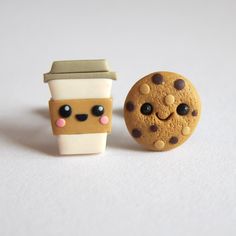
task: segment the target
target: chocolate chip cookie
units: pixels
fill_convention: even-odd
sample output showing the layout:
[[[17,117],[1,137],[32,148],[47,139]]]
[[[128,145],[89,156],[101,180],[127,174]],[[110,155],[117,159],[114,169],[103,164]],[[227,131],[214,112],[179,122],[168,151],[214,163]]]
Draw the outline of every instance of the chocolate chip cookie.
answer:
[[[185,142],[193,132],[196,127],[200,117],[201,109],[200,99],[196,90],[189,80],[181,75],[171,72],[156,72],[148,75],[136,82],[129,92],[126,99],[124,107],[124,114],[126,125],[130,133],[136,141],[148,149],[158,151],[164,151],[169,150],[178,146]]]

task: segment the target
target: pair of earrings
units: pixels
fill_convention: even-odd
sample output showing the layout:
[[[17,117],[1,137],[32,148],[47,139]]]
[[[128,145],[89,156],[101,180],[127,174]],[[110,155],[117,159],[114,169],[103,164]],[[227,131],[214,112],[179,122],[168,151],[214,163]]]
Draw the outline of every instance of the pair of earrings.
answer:
[[[57,136],[59,151],[60,155],[80,154],[99,153],[105,151],[106,146],[107,134],[111,132],[112,110],[112,106],[111,89],[113,80],[116,80],[116,74],[109,69],[106,60],[77,60],[73,61],[57,61],[53,63],[50,73],[44,74],[44,82],[48,83],[52,97],[49,102],[49,107],[53,134]],[[199,120],[201,108],[200,100],[197,92],[189,80],[178,74],[171,72],[156,72],[148,75],[136,82],[127,95],[124,107],[124,116],[127,128],[132,136],[136,141],[147,149],[158,151],[164,151],[169,150],[178,146],[185,142],[193,132]]]

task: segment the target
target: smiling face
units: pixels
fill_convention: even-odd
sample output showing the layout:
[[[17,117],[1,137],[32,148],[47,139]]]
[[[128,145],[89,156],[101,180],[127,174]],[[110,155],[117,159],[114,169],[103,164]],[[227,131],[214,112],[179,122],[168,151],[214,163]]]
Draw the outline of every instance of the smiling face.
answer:
[[[176,147],[185,142],[195,129],[199,119],[201,106],[199,97],[195,89],[189,80],[178,74],[170,72],[156,72],[146,76],[137,82],[131,89],[126,99],[124,109],[125,122],[130,133],[135,139],[139,143],[148,149],[160,151],[168,150]]]
[[[103,133],[111,131],[112,105],[112,98],[106,98],[104,99],[79,99],[57,100],[50,100],[49,103],[50,113],[52,126],[54,135],[67,134],[72,134],[95,133]]]

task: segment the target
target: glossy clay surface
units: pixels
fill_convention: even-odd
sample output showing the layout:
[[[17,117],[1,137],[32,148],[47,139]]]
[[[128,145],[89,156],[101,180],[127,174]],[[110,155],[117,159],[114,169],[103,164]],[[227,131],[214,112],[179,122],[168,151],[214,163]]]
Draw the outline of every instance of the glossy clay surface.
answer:
[[[189,80],[178,74],[170,72],[156,72],[146,76],[138,81],[131,89],[126,99],[124,109],[125,122],[130,133],[136,141],[146,148],[151,150],[162,151],[169,150],[178,146],[187,140],[193,132],[199,120],[201,107],[199,97],[195,89]]]

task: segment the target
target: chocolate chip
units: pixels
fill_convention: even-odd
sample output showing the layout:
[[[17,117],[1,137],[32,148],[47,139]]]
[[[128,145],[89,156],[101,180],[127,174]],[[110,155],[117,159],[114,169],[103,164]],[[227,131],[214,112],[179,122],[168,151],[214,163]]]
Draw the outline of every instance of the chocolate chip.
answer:
[[[169,143],[174,144],[178,143],[178,138],[174,136],[170,138]]]
[[[197,116],[198,115],[198,111],[196,110],[195,109],[192,113],[192,116]]]
[[[134,110],[134,104],[130,101],[129,100],[126,104],[126,110],[130,111],[130,112]]]
[[[152,78],[152,82],[155,84],[160,85],[158,84],[163,84],[164,80],[163,81],[163,76],[161,74],[157,73],[153,75]]]
[[[153,124],[155,125],[152,125],[149,127],[151,132],[156,132],[158,129],[157,125]]]
[[[141,137],[142,134],[140,130],[136,129],[133,129],[132,132],[132,136],[135,138],[137,138]]]
[[[182,79],[178,79],[174,81],[174,87],[178,90],[182,90],[185,86],[185,81]]]

